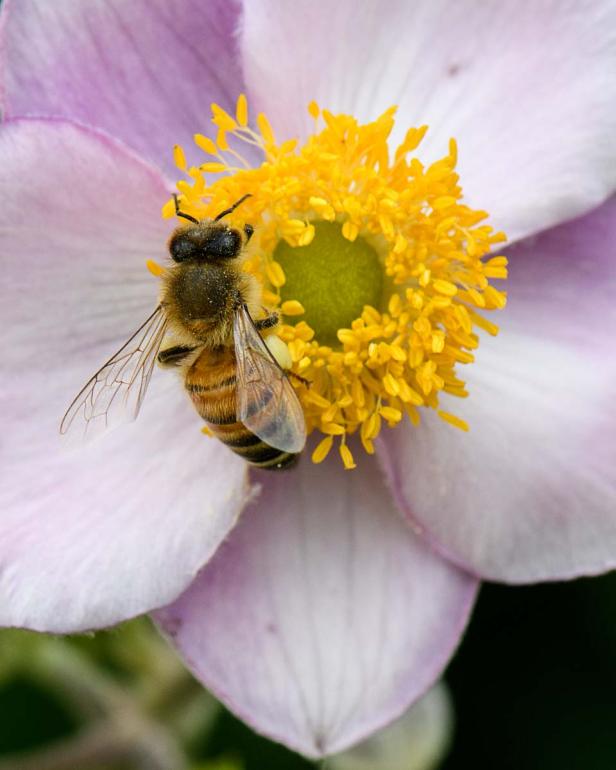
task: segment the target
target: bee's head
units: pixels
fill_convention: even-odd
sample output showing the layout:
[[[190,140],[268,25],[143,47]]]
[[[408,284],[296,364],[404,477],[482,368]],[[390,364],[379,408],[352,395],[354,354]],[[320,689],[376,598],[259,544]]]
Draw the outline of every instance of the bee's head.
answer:
[[[237,257],[240,253],[244,244],[252,236],[253,228],[249,225],[244,226],[244,238],[238,230],[216,222],[204,222],[193,225],[182,226],[173,233],[169,242],[169,249],[172,259],[178,263],[189,261],[212,262],[217,262]]]
[[[180,263],[188,261],[217,262],[237,257],[240,253],[243,245],[248,242],[253,233],[253,226],[246,224],[243,229],[243,234],[238,230],[230,227],[219,221],[233,211],[250,195],[248,193],[229,208],[222,212],[212,221],[206,220],[201,222],[190,215],[180,211],[177,196],[174,197],[177,215],[190,221],[192,225],[185,225],[177,228],[170,238],[169,245],[170,255],[175,262]]]

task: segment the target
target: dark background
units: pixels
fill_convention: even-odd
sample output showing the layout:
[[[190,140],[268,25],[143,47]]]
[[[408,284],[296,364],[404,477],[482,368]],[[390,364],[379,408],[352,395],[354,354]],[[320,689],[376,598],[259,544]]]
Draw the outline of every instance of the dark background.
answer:
[[[616,573],[599,578],[518,588],[485,584],[465,638],[446,675],[456,708],[456,727],[452,750],[442,766],[445,770],[465,768],[507,770],[609,770],[616,769]],[[72,733],[78,726],[59,698],[20,675],[6,677],[0,691],[0,757],[11,751],[26,749]],[[196,765],[208,758],[232,756],[242,761],[245,770],[300,770],[314,765],[257,736],[223,710],[211,727],[194,741],[192,751]],[[74,643],[105,665],[99,652],[107,634],[99,634],[94,637],[81,637]]]

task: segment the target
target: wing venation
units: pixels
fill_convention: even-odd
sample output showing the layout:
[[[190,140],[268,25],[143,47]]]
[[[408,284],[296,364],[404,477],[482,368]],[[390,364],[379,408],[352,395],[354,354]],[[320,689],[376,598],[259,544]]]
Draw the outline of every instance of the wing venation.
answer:
[[[298,453],[303,449],[306,439],[306,427],[302,406],[287,376],[275,360],[258,331],[246,307],[242,305],[237,308],[234,319],[234,341],[237,369],[237,418],[252,432],[268,445],[285,452]]]
[[[117,424],[134,420],[138,415],[150,381],[157,355],[166,331],[167,321],[163,308],[159,305],[140,327],[127,341],[88,381],[77,395],[64,415],[60,427],[60,433],[89,440]]]

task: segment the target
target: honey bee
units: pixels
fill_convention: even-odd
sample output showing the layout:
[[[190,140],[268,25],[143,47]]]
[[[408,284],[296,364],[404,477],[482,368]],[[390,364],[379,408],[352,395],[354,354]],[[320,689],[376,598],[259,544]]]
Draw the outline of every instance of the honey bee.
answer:
[[[163,273],[159,305],[137,331],[90,379],[71,403],[60,424],[61,435],[80,425],[86,438],[110,427],[120,419],[135,419],[139,413],[156,361],[163,367],[174,367],[181,373],[187,393],[211,432],[232,450],[252,465],[269,469],[283,469],[294,463],[306,442],[306,427],[301,404],[287,376],[259,333],[278,324],[278,314],[268,312],[260,319],[259,290],[256,278],[242,270],[244,248],[253,234],[253,227],[247,223],[242,230],[229,227],[222,220],[250,196],[246,195],[212,220],[199,220],[181,211],[175,196],[176,214],[191,223],[181,225],[172,233],[168,246],[174,265]]]

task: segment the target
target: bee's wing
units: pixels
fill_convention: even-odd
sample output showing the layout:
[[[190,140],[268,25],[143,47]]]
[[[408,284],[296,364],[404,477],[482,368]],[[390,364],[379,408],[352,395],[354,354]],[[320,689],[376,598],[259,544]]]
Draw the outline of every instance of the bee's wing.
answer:
[[[293,388],[284,372],[275,360],[258,332],[246,307],[242,305],[238,307],[234,317],[234,340],[237,370],[237,417],[244,425],[267,444],[284,452],[297,453],[303,449],[306,439],[306,426],[302,407]]]
[[[61,422],[60,433],[88,440],[119,423],[134,420],[137,416],[150,381],[157,355],[165,333],[167,322],[162,306],[158,306],[145,322],[113,356],[89,380],[71,403]]]

